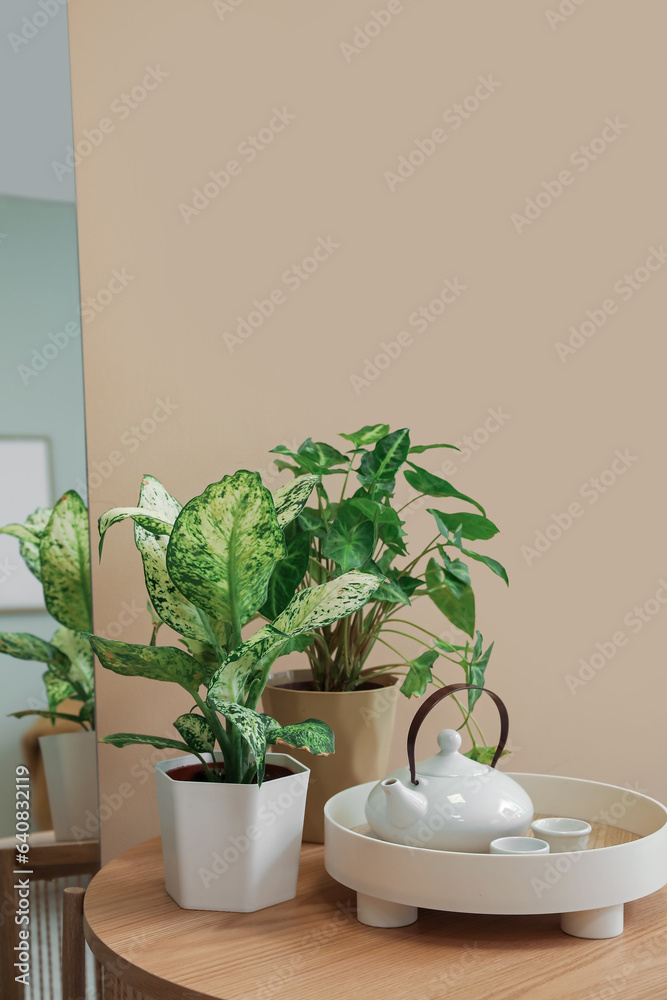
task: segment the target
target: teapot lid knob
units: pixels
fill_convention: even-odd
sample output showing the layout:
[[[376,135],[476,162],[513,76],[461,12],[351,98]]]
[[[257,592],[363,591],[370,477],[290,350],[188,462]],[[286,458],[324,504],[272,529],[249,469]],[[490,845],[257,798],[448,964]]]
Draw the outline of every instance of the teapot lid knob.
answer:
[[[456,753],[460,748],[462,740],[460,735],[457,731],[450,729],[443,729],[438,735],[437,740],[440,751],[444,754]]]

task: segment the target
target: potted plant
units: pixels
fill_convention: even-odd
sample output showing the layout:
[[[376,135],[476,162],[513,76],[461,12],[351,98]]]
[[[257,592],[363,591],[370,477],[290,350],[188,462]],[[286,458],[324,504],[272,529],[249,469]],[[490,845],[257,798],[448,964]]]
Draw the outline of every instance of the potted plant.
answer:
[[[306,506],[285,533],[289,559],[277,567],[271,582],[272,593],[279,596],[285,587],[320,585],[354,569],[377,578],[379,584],[366,605],[345,619],[317,629],[306,653],[310,668],[270,676],[263,700],[265,710],[285,724],[306,710],[331,724],[346,752],[332,761],[314,761],[305,828],[307,840],[323,840],[323,805],[330,796],[354,784],[378,779],[386,772],[398,689],[406,696],[421,696],[429,684],[442,685],[434,670],[441,658],[461,669],[467,684],[482,685],[493,646],[483,647],[482,635],[475,628],[475,599],[466,559],[482,563],[507,583],[507,572],[497,561],[470,548],[470,543],[489,540],[499,531],[478,502],[411,459],[429,450],[456,447],[448,444],[412,445],[408,428],[391,431],[388,424],[377,424],[340,436],[352,446],[344,452],[326,443],[307,440],[295,451],[283,445],[274,448],[278,470],[288,469],[297,477],[317,475],[316,502]],[[402,512],[424,497],[453,500],[475,509],[448,512],[434,506],[427,509],[435,535],[416,555],[411,551]],[[462,634],[461,642],[432,632],[410,618],[411,605],[423,597],[434,603],[450,627]],[[461,721],[473,743],[468,755],[488,764],[496,748],[488,746],[471,713],[480,691],[468,691],[467,706],[460,703]],[[399,505],[394,497],[400,473],[414,494]],[[369,654],[380,647],[387,655],[387,662],[368,668]],[[396,685],[379,690],[373,685]],[[279,600],[271,611],[280,611]]]
[[[92,626],[91,611],[89,529],[86,507],[77,492],[68,490],[52,508],[39,508],[22,524],[8,524],[0,532],[18,538],[21,557],[42,585],[46,609],[60,625],[49,641],[27,633],[0,633],[0,652],[19,659],[38,661],[47,665],[43,675],[47,708],[13,712],[13,717],[36,716],[78,724],[82,730],[41,737],[40,744],[56,841],[90,839],[96,836],[96,826],[89,821],[98,814],[95,728],[93,658],[86,636]],[[69,711],[61,710],[66,701]]]
[[[107,734],[101,741],[120,747],[140,743],[183,751],[188,755],[156,764],[156,778],[167,891],[182,908],[253,911],[294,897],[309,769],[284,752],[267,753],[271,744],[307,749],[312,755],[333,753],[334,735],[326,724],[314,718],[284,727],[256,709],[272,665],[280,654],[303,647],[313,630],[328,626],[362,607],[379,584],[377,577],[353,571],[290,595],[277,615],[268,612],[270,582],[276,568],[288,557],[284,534],[304,506],[318,478],[307,474],[272,495],[256,473],[241,470],[212,484],[182,507],[154,477],[144,476],[137,508],[114,508],[100,518],[100,546],[110,525],[130,516],[134,521],[135,541],[143,560],[145,581],[157,618],[178,632],[186,648],[156,645],[157,625],[148,646],[90,637],[90,642],[102,665],[111,671],[179,684],[187,693],[187,709],[174,723],[179,739],[128,733]],[[262,616],[272,619],[244,639],[244,627]]]

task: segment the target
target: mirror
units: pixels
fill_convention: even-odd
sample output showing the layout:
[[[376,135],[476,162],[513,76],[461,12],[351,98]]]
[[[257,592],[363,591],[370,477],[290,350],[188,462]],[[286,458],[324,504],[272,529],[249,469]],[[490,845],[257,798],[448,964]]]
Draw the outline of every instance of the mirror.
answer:
[[[32,17],[21,0],[7,0],[2,9],[3,34],[11,49],[0,63],[0,91],[11,98],[2,109],[3,157],[0,166],[0,276],[2,359],[2,391],[0,395],[0,523],[21,522],[38,507],[51,507],[64,492],[75,489],[86,504],[86,463],[74,170],[58,170],[72,144],[72,120],[66,7]],[[46,718],[8,718],[8,713],[47,708],[44,663],[0,655],[3,708],[0,719],[0,837],[14,836],[15,768],[31,760],[31,844],[38,833],[53,826],[41,773],[38,734],[56,732]],[[0,631],[27,633],[49,641],[63,621],[57,621],[46,611],[42,586],[24,565],[16,538],[0,534]],[[84,731],[75,723],[69,723],[73,731]]]

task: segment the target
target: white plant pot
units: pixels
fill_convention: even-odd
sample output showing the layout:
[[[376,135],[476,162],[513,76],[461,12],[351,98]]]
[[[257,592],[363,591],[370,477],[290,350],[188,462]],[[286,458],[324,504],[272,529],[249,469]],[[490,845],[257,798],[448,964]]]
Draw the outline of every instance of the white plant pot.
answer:
[[[290,775],[251,785],[183,781],[170,778],[169,772],[184,765],[199,763],[194,754],[156,763],[155,768],[166,890],[181,908],[238,912],[254,911],[294,898],[296,890],[309,769],[287,754],[269,753],[266,764],[276,764],[290,769]]]
[[[45,773],[50,809],[56,841],[60,842],[96,839],[99,831],[98,808],[97,759],[97,739],[95,731],[81,730],[81,732],[63,733],[39,738]]]

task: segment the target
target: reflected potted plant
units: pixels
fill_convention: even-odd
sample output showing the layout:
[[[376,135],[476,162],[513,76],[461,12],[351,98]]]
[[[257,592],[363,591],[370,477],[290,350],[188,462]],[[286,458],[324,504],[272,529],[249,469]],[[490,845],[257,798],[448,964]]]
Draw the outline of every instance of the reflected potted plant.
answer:
[[[412,461],[412,457],[433,449],[456,447],[448,444],[413,445],[407,427],[392,432],[388,424],[376,424],[341,436],[351,447],[342,452],[329,444],[308,439],[295,451],[283,445],[274,448],[278,470],[289,470],[297,477],[317,475],[316,502],[305,507],[286,532],[288,558],[276,567],[269,589],[270,613],[279,613],[284,594],[296,586],[321,585],[353,570],[376,577],[378,585],[366,605],[345,619],[317,629],[306,651],[309,668],[276,674],[269,678],[262,704],[270,714],[286,724],[303,712],[316,714],[332,726],[344,751],[332,761],[314,761],[305,828],[306,840],[323,841],[323,805],[330,796],[352,785],[380,778],[386,772],[399,685],[404,696],[421,696],[430,684],[443,686],[434,670],[442,659],[462,670],[466,684],[482,685],[493,645],[484,648],[482,635],[475,629],[475,600],[467,559],[483,564],[508,584],[507,573],[498,561],[470,549],[470,543],[492,539],[499,530],[476,500],[458,491],[452,484]],[[448,512],[434,506],[427,509],[436,534],[416,555],[411,552],[402,512],[424,497],[452,501],[472,509]],[[426,596],[463,638],[452,643],[414,621],[410,612],[415,602]],[[473,743],[468,755],[488,764],[496,748],[488,745],[471,714],[480,691],[468,691],[467,705],[459,703],[462,724]],[[398,475],[413,489],[413,496],[397,506],[395,495]],[[388,655],[385,663],[368,667],[369,654],[380,648]]]
[[[43,662],[47,667],[43,675],[47,708],[11,712],[15,718],[34,716],[78,724],[82,731],[61,733],[39,738],[55,835],[58,841],[93,839],[96,835],[97,825],[91,822],[97,815],[96,735],[94,729],[94,685],[92,653],[86,637],[92,628],[91,607],[89,531],[86,507],[78,493],[68,490],[52,508],[39,508],[27,518],[24,524],[10,524],[0,528],[0,532],[18,538],[20,553],[26,565],[42,584],[46,609],[60,625],[49,641],[27,633],[0,633],[0,652],[19,659]],[[66,701],[69,711],[61,710]]]
[[[129,733],[106,734],[101,741],[119,747],[137,743],[182,751],[187,755],[156,764],[156,779],[167,892],[184,908],[253,912],[295,896],[309,768],[284,752],[267,752],[271,744],[303,749],[316,756],[334,753],[334,736],[329,726],[314,717],[285,726],[256,709],[275,658],[305,644],[315,629],[327,627],[362,607],[380,583],[375,576],[353,571],[290,595],[281,611],[244,639],[242,630],[266,611],[269,583],[277,566],[288,557],[284,534],[303,509],[319,477],[305,474],[271,495],[258,474],[243,470],[212,484],[182,507],[153,476],[144,476],[137,508],[114,508],[100,518],[100,547],[110,525],[130,517],[134,522],[135,543],[142,557],[147,590],[158,620],[178,632],[186,649],[156,645],[156,626],[149,646],[89,637],[102,666],[117,673],[179,684],[186,691],[189,708],[173,723],[179,739]]]

